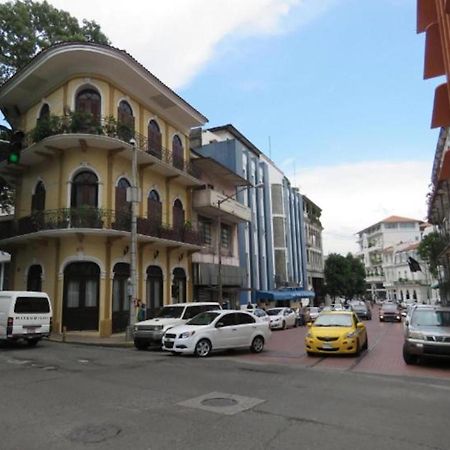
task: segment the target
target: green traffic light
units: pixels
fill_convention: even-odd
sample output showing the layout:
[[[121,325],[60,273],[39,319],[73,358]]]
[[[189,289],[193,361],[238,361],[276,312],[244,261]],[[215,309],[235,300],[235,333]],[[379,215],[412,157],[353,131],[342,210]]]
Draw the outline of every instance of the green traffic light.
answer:
[[[14,164],[18,164],[20,160],[20,155],[17,153],[10,153],[8,157],[8,163]]]

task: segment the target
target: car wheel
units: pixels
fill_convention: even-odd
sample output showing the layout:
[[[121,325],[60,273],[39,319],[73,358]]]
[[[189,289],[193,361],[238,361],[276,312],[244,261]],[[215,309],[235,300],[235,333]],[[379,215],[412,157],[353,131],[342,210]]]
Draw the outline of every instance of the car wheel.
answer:
[[[294,328],[298,327],[298,320],[296,319],[294,323]]]
[[[253,340],[250,348],[251,352],[256,353],[260,353],[263,351],[264,347],[264,340],[262,336],[256,336]]]
[[[403,358],[406,364],[409,365],[417,364],[418,360],[418,356],[410,353],[404,347],[403,350]]]
[[[284,320],[282,324],[282,329],[285,330],[286,328],[286,323]]]
[[[194,352],[197,357],[205,357],[209,355],[211,351],[212,347],[210,341],[207,339],[200,339],[202,340],[198,341],[195,347],[195,351]]]
[[[359,340],[357,340],[355,354],[356,357],[360,356],[361,352],[361,348]]]
[[[139,350],[146,350],[148,348],[148,344],[144,342],[137,340],[135,340],[134,343],[135,348]]]
[[[28,339],[27,341],[27,345],[30,347],[32,347],[36,346],[39,340],[40,339]]]

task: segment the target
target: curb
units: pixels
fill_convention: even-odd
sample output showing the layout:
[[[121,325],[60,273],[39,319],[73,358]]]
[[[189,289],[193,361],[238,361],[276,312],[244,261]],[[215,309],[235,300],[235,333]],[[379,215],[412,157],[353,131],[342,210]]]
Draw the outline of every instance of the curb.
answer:
[[[48,341],[49,341],[61,344],[72,344],[88,346],[93,346],[111,348],[134,348],[134,342],[125,342],[121,343],[119,342],[115,343],[99,342],[86,341],[70,340],[63,341],[59,339],[55,339],[49,338]]]

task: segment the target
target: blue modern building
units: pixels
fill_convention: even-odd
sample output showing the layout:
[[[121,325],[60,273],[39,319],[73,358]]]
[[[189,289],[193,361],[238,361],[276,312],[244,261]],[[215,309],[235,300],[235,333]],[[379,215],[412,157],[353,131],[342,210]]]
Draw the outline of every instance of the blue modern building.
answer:
[[[251,209],[251,222],[238,224],[238,234],[240,266],[243,271],[243,285],[239,296],[241,305],[258,302],[292,305],[301,298],[313,297],[314,293],[307,290],[305,232],[303,206],[303,198],[298,189],[291,186],[290,182],[271,160],[231,124],[203,130],[196,130],[191,141],[192,146],[201,156],[213,158],[249,182],[252,187],[237,190],[237,200]]]

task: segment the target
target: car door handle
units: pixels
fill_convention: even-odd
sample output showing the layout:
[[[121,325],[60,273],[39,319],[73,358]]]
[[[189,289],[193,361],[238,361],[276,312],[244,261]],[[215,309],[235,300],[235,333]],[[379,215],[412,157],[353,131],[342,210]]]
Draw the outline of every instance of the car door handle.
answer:
[[[237,329],[232,329],[232,331],[237,331]]]

